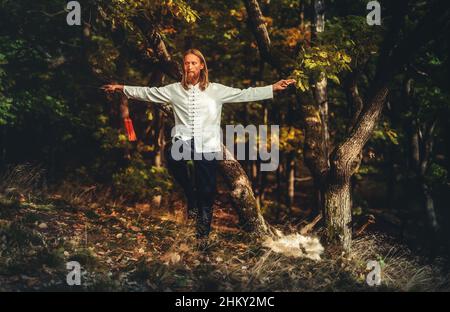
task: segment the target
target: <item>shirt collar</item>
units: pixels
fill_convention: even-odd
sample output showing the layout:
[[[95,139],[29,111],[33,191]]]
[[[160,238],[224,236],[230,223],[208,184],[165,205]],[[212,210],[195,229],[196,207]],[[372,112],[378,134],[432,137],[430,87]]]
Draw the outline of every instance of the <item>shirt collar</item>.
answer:
[[[188,88],[190,89],[191,88],[198,89],[199,87],[199,83],[200,85],[199,81],[197,84],[193,85],[189,83],[188,84]]]

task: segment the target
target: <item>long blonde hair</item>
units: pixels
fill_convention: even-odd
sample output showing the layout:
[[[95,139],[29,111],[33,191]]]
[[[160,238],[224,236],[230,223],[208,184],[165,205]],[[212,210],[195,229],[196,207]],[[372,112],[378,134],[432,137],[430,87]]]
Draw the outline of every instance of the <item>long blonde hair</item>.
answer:
[[[208,71],[206,61],[203,55],[199,50],[195,49],[188,49],[183,55],[183,65],[184,63],[184,59],[188,54],[192,54],[198,57],[204,66],[204,68],[200,71],[199,84],[199,88],[203,91],[206,89],[209,84]],[[188,83],[186,79],[186,74],[184,70],[184,65],[183,67],[183,72],[181,84],[185,90],[188,90]]]

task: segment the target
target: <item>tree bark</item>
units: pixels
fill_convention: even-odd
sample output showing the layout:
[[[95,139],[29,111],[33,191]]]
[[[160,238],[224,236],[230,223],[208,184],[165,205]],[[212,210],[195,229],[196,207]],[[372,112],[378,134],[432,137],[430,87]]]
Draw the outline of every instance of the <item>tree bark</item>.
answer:
[[[324,129],[320,111],[316,104],[317,104],[311,95],[307,93],[302,93],[298,95],[298,102],[302,103],[301,108],[302,115],[304,122],[304,129],[305,133],[304,148],[303,152],[305,164],[308,168],[313,178],[314,184],[316,209],[318,213],[324,213],[324,188],[329,169],[329,160],[325,153],[326,149],[324,145],[325,144],[323,131]]]
[[[352,217],[351,212],[352,204],[350,188],[350,180],[343,182],[336,180],[328,182],[325,192],[325,197],[326,215],[325,219],[326,223],[328,239],[331,241],[338,242],[344,250],[348,251],[351,249],[352,231]]]
[[[277,209],[275,213],[275,218],[278,223],[280,220],[280,216],[281,212],[280,208],[281,206],[283,190],[282,188],[282,184],[283,170],[282,161],[280,161],[280,165],[278,167],[276,172],[277,188],[277,201],[279,204]]]
[[[437,219],[431,187],[426,183],[426,176],[431,156],[434,143],[434,131],[436,124],[436,120],[432,120],[431,123],[421,122],[413,117],[409,120],[409,127],[411,130],[409,141],[410,141],[411,162],[413,170],[415,174],[415,183],[419,188],[422,194],[422,205],[428,220],[428,226],[435,235],[439,230],[439,224]],[[413,82],[412,78],[407,78],[404,85],[405,102],[411,107],[416,107],[417,105],[412,98],[414,93]]]
[[[323,156],[327,161],[329,166],[328,155],[329,157],[329,141],[330,139],[328,123],[328,100],[327,83],[327,79],[323,71],[315,82],[314,80],[313,88],[315,103],[319,111],[320,115],[321,127],[322,125],[321,134],[321,144]],[[325,23],[325,13],[324,15],[325,7],[324,0],[314,0],[314,22],[311,28],[311,45],[318,45],[318,34],[324,31]]]
[[[428,166],[429,157],[429,153],[425,152],[427,149],[431,154],[431,150],[427,146],[420,138],[419,134],[420,130],[416,127],[412,129],[414,133],[410,139],[411,143],[411,147],[413,166],[415,173],[415,185],[418,185],[422,196],[422,205],[425,212],[427,216],[428,221],[428,225],[432,232],[437,233],[439,229],[439,223],[438,223],[431,190],[430,186],[427,184],[425,176]]]
[[[257,0],[244,0],[245,5],[248,17],[247,21],[255,37],[261,58],[263,60],[275,68],[282,74],[283,70],[279,58],[273,56],[271,49],[271,42],[263,16],[259,4]]]
[[[219,169],[223,176],[225,181],[231,190],[231,196],[234,208],[238,215],[241,227],[248,232],[252,232],[258,237],[262,237],[269,234],[273,234],[273,230],[266,222],[256,202],[256,199],[253,192],[251,182],[240,164],[228,150],[223,144],[223,160],[219,162]]]
[[[7,136],[7,125],[2,125],[0,126],[1,132],[1,140],[0,147],[1,145],[1,150],[0,155],[1,153],[0,160],[1,158],[0,165],[0,171],[4,171],[2,170],[6,169],[6,165],[7,161],[6,156]]]
[[[313,79],[312,84],[312,94],[301,94],[299,100],[302,105],[302,112],[305,123],[305,133],[304,156],[305,163],[311,173],[314,182],[315,204],[317,213],[324,213],[325,206],[324,197],[324,187],[328,171],[330,166],[329,159],[329,144],[330,139],[328,123],[328,108],[327,79],[322,72],[317,79]],[[313,17],[313,22],[311,26],[311,40],[309,44],[314,45],[318,44],[317,40],[318,34],[324,30],[324,4],[322,0],[316,0],[312,3]]]
[[[295,186],[295,155],[294,153],[290,153],[287,157],[287,164],[288,178],[287,197],[286,195],[287,200],[286,201],[287,207],[290,213],[292,213],[292,208],[294,204]]]
[[[357,122],[350,134],[334,151],[331,156],[331,165],[325,191],[325,218],[327,230],[328,241],[341,246],[345,251],[349,252],[351,248],[351,212],[352,208],[351,197],[350,178],[358,170],[361,160],[361,151],[368,140],[379,118],[386,98],[388,93],[388,89],[386,85],[374,86],[375,91],[374,95],[359,117]]]

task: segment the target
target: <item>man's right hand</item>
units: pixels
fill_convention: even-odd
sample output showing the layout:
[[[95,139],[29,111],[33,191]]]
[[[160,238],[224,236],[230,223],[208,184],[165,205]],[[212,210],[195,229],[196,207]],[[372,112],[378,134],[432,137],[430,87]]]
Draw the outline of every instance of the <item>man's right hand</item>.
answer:
[[[112,93],[118,91],[123,91],[123,85],[113,84],[108,84],[110,85],[105,85],[101,87],[101,89],[108,93]]]

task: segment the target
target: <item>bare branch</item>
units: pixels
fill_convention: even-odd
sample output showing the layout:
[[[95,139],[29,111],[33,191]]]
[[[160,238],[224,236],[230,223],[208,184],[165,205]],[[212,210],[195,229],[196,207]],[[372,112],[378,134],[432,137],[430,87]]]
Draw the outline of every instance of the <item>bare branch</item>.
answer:
[[[280,74],[284,74],[283,69],[278,59],[273,56],[271,49],[271,41],[268,33],[267,28],[264,22],[262,13],[259,4],[257,0],[243,0],[247,11],[249,25],[256,39],[260,54],[262,59],[269,64],[275,68]]]

